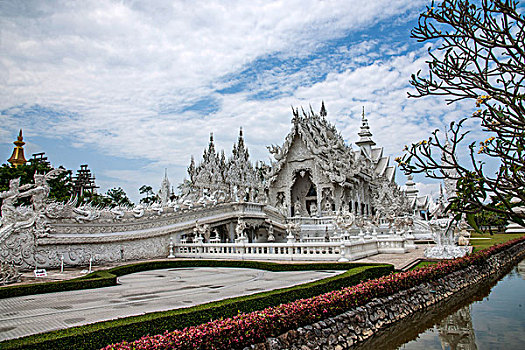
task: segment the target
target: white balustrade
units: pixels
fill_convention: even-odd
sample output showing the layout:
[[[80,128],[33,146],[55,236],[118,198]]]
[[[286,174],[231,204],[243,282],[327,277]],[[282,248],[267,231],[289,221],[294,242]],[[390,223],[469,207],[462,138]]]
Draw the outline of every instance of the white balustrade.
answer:
[[[405,245],[406,240],[402,237],[390,236],[384,236],[380,238],[373,237],[365,239],[360,237],[344,241],[322,242],[318,241],[281,243],[248,243],[244,242],[230,243],[178,243],[174,248],[174,256],[178,258],[232,259],[251,260],[302,260],[337,261],[354,260],[381,253],[404,253],[408,250]]]
[[[287,220],[289,222],[301,224],[302,227],[304,225],[309,226],[309,225],[316,226],[320,226],[333,225],[334,216],[329,216],[327,217],[288,217]]]
[[[244,205],[244,211],[249,212],[262,212],[263,208],[263,205],[247,203],[245,204]]]

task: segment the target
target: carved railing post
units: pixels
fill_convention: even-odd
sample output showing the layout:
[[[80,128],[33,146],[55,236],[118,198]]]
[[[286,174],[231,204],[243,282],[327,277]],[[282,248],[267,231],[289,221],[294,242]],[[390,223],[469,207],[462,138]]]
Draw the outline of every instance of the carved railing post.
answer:
[[[173,250],[174,246],[172,237],[170,235],[169,251],[168,259],[169,258],[173,258],[175,257],[173,253]]]
[[[199,235],[196,239],[197,253],[200,259],[201,257],[202,259],[203,249],[203,242],[204,238],[203,237]]]
[[[346,242],[342,241],[341,243],[340,250],[340,254],[341,256],[338,262],[348,262],[349,260],[347,257],[347,253]]]

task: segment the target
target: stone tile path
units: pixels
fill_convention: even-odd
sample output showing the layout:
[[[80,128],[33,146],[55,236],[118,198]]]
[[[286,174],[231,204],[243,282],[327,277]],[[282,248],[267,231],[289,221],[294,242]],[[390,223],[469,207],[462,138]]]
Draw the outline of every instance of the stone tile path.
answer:
[[[408,252],[404,254],[379,254],[360,259],[351,262],[368,263],[383,263],[390,264],[394,265],[395,269],[399,270],[406,266],[417,259],[424,257],[424,252],[425,248],[433,246],[434,245],[418,245],[416,249]]]
[[[103,288],[17,297],[0,300],[0,341],[43,332],[150,312],[181,308],[227,298],[296,285],[332,276],[343,271],[311,271],[273,272],[251,269],[229,268],[212,268],[204,267],[155,270],[132,274],[120,277],[120,285]]]

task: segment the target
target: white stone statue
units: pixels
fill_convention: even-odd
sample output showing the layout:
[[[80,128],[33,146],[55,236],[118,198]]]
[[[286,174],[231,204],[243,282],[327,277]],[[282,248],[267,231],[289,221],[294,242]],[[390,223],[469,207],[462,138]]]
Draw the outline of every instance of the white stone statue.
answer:
[[[288,222],[286,225],[287,239],[287,243],[292,243],[296,241],[298,232],[300,229],[300,224],[291,222]]]
[[[153,211],[159,216],[163,213],[164,209],[163,210],[163,205],[160,203],[153,203],[150,208]]]
[[[294,216],[301,216],[302,214],[302,207],[301,203],[299,199],[296,199],[295,203],[294,204]]]
[[[194,236],[198,239],[200,238],[204,240],[204,239],[208,241],[210,238],[211,232],[210,225],[208,224],[199,224],[198,221],[195,224],[194,232]]]
[[[135,206],[132,211],[135,218],[139,218],[143,217],[145,213],[145,209],[143,205],[139,204],[140,205]]]
[[[274,230],[274,228],[272,224],[270,224],[268,231],[268,242],[272,242],[275,241]]]
[[[50,229],[48,226],[48,221],[45,214],[46,202],[50,192],[50,187],[46,181],[53,178],[65,170],[61,169],[54,169],[44,175],[35,173],[34,178],[34,184],[26,191],[20,194],[20,196],[31,196],[31,200],[33,213],[32,213],[34,221],[34,231],[37,237],[44,237],[48,235]]]
[[[437,259],[451,259],[461,257],[468,253],[469,247],[459,246],[455,245],[455,239],[454,232],[456,225],[452,218],[444,218],[434,219],[429,222],[430,227],[432,231],[434,240],[437,246],[428,248],[425,251],[425,257]]]
[[[35,217],[35,232],[38,237],[44,237],[48,235],[50,229],[47,226],[48,221],[45,215],[45,211],[46,201],[50,192],[50,188],[46,180],[53,178],[63,171],[63,169],[54,169],[44,175],[36,174],[34,176],[34,180],[35,184],[34,187],[27,191],[26,194],[31,196],[31,200]]]
[[[326,201],[325,204],[324,208],[325,212],[329,215],[332,215],[333,214],[332,207],[331,203],[328,201]]]
[[[247,239],[247,237],[245,235],[244,231],[247,227],[247,226],[246,222],[239,218],[237,224],[235,228],[236,236],[236,241],[246,241]]]
[[[317,210],[317,205],[315,203],[311,203],[310,208],[310,216],[313,217],[317,216],[318,215]]]

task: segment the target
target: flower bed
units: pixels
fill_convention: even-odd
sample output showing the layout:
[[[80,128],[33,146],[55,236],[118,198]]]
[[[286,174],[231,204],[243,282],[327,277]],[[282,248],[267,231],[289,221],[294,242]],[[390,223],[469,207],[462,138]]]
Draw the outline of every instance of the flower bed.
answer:
[[[124,342],[106,346],[104,350],[213,349],[241,349],[252,344],[262,342],[269,337],[274,337],[287,331],[330,317],[340,314],[351,308],[365,304],[374,298],[386,296],[405,289],[413,287],[421,283],[434,281],[450,273],[472,265],[483,265],[489,257],[517,243],[525,241],[525,236],[496,246],[494,246],[465,257],[446,261],[430,266],[411,271],[393,274],[364,282],[354,286],[345,288],[309,298],[303,299],[258,311],[247,313],[241,313],[235,317],[215,320],[199,325],[157,335],[143,337],[133,342]]]

